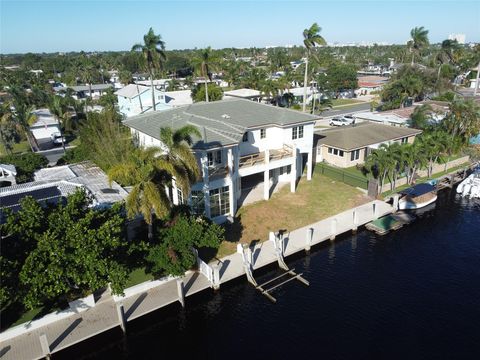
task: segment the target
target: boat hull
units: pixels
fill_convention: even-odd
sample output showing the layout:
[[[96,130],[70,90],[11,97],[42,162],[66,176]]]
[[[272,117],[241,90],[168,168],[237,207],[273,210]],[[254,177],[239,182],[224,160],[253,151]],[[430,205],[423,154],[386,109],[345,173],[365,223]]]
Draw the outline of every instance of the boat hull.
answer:
[[[399,210],[410,210],[419,209],[424,207],[435,202],[437,200],[437,196],[436,194],[429,199],[423,202],[414,202],[407,200],[401,199],[399,202]]]

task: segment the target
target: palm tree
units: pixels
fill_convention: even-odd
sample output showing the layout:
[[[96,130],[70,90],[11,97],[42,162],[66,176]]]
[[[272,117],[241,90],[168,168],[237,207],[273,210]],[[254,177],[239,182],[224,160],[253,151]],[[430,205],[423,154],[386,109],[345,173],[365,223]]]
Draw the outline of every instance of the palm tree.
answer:
[[[433,111],[432,107],[428,104],[424,104],[420,106],[416,106],[408,122],[410,127],[412,127],[418,129],[425,130],[428,126],[429,128],[429,120],[431,120],[432,119],[431,114]]]
[[[166,59],[165,50],[165,44],[160,35],[155,35],[153,28],[150,28],[148,32],[144,37],[144,44],[136,44],[132,47],[132,51],[139,51],[143,54],[147,67],[150,76],[150,80],[152,101],[153,110],[156,111],[155,97],[154,90],[153,79],[154,69],[161,68],[163,67],[163,63]]]
[[[427,174],[429,178],[432,174],[433,166],[446,152],[448,145],[449,138],[448,138],[446,133],[442,131],[439,131],[427,134],[423,134],[418,138],[418,142],[422,152],[428,162],[427,169]]]
[[[31,148],[32,152],[37,148],[38,150],[38,144],[35,138],[31,132],[30,127],[36,120],[36,115],[32,112],[34,111],[34,107],[25,103],[15,104],[15,110],[13,113],[13,119],[15,123],[19,126],[22,131],[27,139]]]
[[[138,214],[142,215],[148,225],[148,238],[152,241],[153,235],[153,214],[158,218],[162,218],[167,215],[171,205],[170,201],[165,190],[165,175],[173,176],[175,172],[172,165],[163,158],[158,156],[163,150],[154,146],[146,149],[136,149],[131,155],[128,161],[114,166],[108,171],[109,182],[116,181],[124,185],[129,185],[133,187],[126,199],[126,208],[128,217],[133,218]]]
[[[305,112],[306,110],[306,97],[307,93],[308,71],[308,62],[311,51],[311,49],[317,45],[326,45],[325,39],[319,34],[321,29],[316,22],[310,28],[303,31],[304,43],[306,50],[305,72],[304,77],[304,85],[303,102],[303,106],[302,111]]]
[[[210,46],[200,51],[195,58],[191,61],[193,65],[204,79],[205,89],[205,98],[206,102],[209,102],[208,91],[208,80],[212,81],[211,80],[211,71],[217,60],[215,56],[212,51]]]
[[[160,141],[162,142],[164,152],[161,156],[166,162],[172,165],[172,175],[184,194],[189,194],[191,185],[198,181],[200,175],[200,171],[195,157],[191,150],[193,142],[193,136],[201,139],[201,135],[198,129],[192,125],[187,125],[174,131],[169,127],[164,127],[160,128]]]
[[[62,129],[62,125],[64,125],[67,120],[68,114],[67,106],[61,97],[53,95],[48,105],[49,110],[56,120],[57,120],[61,137],[62,145],[65,154],[66,151],[63,134]]]
[[[437,75],[437,83],[438,83],[440,76],[441,70],[444,64],[448,64],[454,62],[454,55],[455,51],[459,49],[459,45],[457,41],[458,40],[453,40],[447,39],[442,42],[440,50],[437,55],[436,59],[439,63],[439,67]]]
[[[264,80],[262,85],[261,86],[261,92],[268,100],[269,98],[271,102],[276,102],[276,98],[278,95],[279,88],[277,82],[273,80],[269,79],[268,80]]]
[[[421,49],[429,45],[428,34],[429,31],[425,29],[422,25],[421,27],[416,27],[410,31],[411,40],[406,44],[409,46],[410,50],[412,53],[412,60],[411,64],[414,65],[414,59],[415,53],[420,53]]]
[[[391,172],[395,165],[395,163],[390,154],[387,150],[389,145],[381,144],[379,148],[373,151],[367,158],[365,163],[365,167],[371,171],[374,175],[376,177],[380,180],[379,185],[378,192],[380,192],[385,182],[387,175]]]
[[[463,144],[467,144],[470,138],[479,134],[480,132],[480,106],[472,99],[465,99],[460,98],[458,99],[454,99],[449,105],[450,110],[442,124],[449,134],[451,134],[451,141],[455,140],[456,136],[460,138]]]

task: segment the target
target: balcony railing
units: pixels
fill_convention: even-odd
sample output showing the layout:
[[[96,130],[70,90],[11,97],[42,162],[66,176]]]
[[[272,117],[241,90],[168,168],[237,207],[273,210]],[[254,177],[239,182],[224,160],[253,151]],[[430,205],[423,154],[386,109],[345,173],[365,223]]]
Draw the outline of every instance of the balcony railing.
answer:
[[[216,166],[214,167],[209,167],[208,170],[208,174],[210,178],[217,177],[224,177],[227,175],[228,171],[228,167],[226,166]]]
[[[265,163],[265,152],[259,152],[240,157],[239,164],[240,168],[244,167],[248,167],[256,165],[260,165]],[[270,162],[282,159],[287,157],[291,157],[293,153],[293,148],[285,144],[282,149],[273,149],[269,151],[269,160]]]

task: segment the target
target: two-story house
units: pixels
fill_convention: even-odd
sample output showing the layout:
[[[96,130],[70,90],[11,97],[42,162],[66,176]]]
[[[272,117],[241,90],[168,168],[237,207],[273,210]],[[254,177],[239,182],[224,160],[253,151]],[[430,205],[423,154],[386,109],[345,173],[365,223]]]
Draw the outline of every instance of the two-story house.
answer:
[[[222,222],[235,215],[243,190],[253,182],[263,186],[263,199],[269,200],[272,185],[282,182],[290,182],[291,192],[295,192],[296,182],[306,166],[307,179],[311,180],[314,123],[318,117],[292,110],[241,99],[232,99],[208,103],[199,103],[163,111],[151,112],[127,119],[123,122],[129,128],[141,147],[161,146],[159,135],[161,127],[179,128],[188,124],[198,128],[202,138],[195,138],[192,149],[202,173],[202,179],[193,185],[190,194],[185,194],[173,184],[173,203],[178,204],[187,202],[195,213],[203,213],[217,222]]]
[[[136,116],[153,110],[152,102],[151,87],[149,86],[137,84],[129,84],[114,93],[117,95],[119,111],[126,117]],[[192,103],[191,90],[169,91],[154,89],[154,94],[156,110],[166,110],[171,108],[190,104]]]

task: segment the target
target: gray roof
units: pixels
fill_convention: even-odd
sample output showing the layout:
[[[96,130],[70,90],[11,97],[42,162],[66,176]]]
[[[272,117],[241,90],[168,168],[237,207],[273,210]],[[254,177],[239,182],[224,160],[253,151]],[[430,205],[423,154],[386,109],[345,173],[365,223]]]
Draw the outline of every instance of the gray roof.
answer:
[[[315,133],[315,141],[318,146],[325,145],[349,151],[375,144],[420,134],[421,130],[416,129],[365,122],[350,126],[346,126],[327,130]]]
[[[203,102],[162,111],[150,112],[130,118],[124,121],[125,125],[159,140],[160,127],[168,127],[179,128],[188,124],[196,126],[202,135],[202,139],[196,139],[193,148],[200,149],[236,144],[241,140],[244,133],[248,130],[268,126],[277,126],[281,127],[304,123],[311,123],[320,118],[319,117],[293,110],[258,103],[253,101],[240,99],[231,99],[207,103]]]
[[[92,91],[99,90],[105,90],[109,88],[111,88],[114,86],[111,84],[93,84],[91,85],[91,89]],[[90,91],[90,86],[88,85],[80,85],[78,86],[68,86],[68,88],[70,88],[77,92],[84,91]],[[64,87],[59,87],[61,88],[56,88],[57,91],[63,91],[67,89]]]
[[[125,198],[128,194],[120,185],[113,181],[110,187],[107,175],[98,167],[93,164],[88,162],[47,168],[35,172],[35,180],[52,181],[57,181],[62,180],[86,188],[93,196],[98,204],[106,205],[121,201]]]
[[[31,196],[38,202],[47,203],[57,203],[62,199],[75,192],[81,185],[74,184],[67,181],[57,181],[53,182],[45,181],[36,181],[32,182],[0,188],[0,219],[4,208],[8,208],[15,212],[20,209],[20,200],[27,196]]]
[[[128,98],[133,98],[149,90],[149,88],[145,86],[141,85],[133,84],[128,84],[128,85],[119,90],[115,92],[116,95],[121,96]]]

